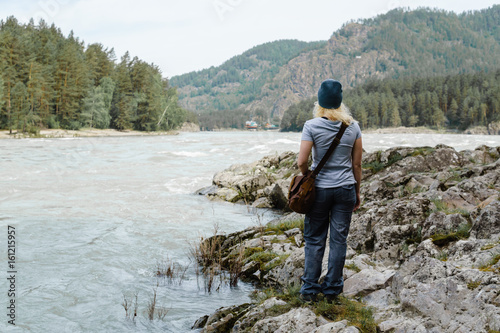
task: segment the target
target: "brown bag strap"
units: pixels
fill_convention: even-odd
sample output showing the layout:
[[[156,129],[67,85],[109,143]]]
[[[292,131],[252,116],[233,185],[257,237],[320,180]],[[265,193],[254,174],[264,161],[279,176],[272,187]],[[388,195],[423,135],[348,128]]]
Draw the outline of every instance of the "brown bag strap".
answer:
[[[312,177],[316,177],[319,173],[333,152],[340,142],[341,139],[348,125],[342,122],[341,127],[339,131],[333,141],[328,150],[312,173]]]

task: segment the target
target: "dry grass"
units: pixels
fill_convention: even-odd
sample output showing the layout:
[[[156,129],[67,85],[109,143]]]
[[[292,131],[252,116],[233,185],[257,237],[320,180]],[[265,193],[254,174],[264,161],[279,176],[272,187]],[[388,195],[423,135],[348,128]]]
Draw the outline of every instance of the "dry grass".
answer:
[[[150,320],[154,320],[156,314],[157,319],[161,320],[165,320],[164,319],[167,314],[169,310],[163,306],[159,306],[157,302],[157,293],[158,283],[154,289],[153,287],[153,294],[148,303],[146,311],[147,317]]]
[[[138,306],[138,295],[136,292],[133,297],[129,299],[127,296],[123,295],[123,299],[122,306],[124,307],[126,314],[126,318],[131,319],[134,321],[137,316]]]
[[[199,243],[191,244],[190,249],[190,255],[198,265],[196,271],[197,276],[202,276],[206,292],[210,293],[213,291],[219,291],[226,279],[222,263],[222,253],[221,248],[226,236],[219,234],[219,227],[215,223],[212,236],[208,238],[201,237]]]
[[[189,268],[189,265],[183,266],[167,258],[161,262],[157,262],[155,273],[156,276],[165,280],[169,283],[174,284],[181,285],[183,280],[185,279],[187,269]]]

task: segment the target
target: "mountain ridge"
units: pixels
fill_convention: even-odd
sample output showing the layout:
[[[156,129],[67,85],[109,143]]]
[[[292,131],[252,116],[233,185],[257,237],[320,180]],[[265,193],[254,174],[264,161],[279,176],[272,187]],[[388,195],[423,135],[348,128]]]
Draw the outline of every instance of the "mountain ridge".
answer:
[[[459,14],[425,8],[416,10],[396,9],[374,18],[348,22],[341,28],[333,33],[330,39],[322,44],[317,44],[310,50],[305,49],[279,67],[277,72],[262,78],[257,71],[249,72],[238,81],[219,84],[207,76],[202,94],[200,88],[190,84],[178,85],[182,76],[172,78],[170,82],[178,87],[181,105],[190,110],[200,113],[212,112],[220,110],[243,110],[253,112],[264,109],[268,114],[268,118],[281,119],[285,110],[291,105],[314,95],[320,82],[325,78],[332,77],[341,81],[346,89],[362,83],[368,79],[406,76],[406,75],[418,77],[471,72],[482,70],[486,71],[500,67],[500,62],[495,55],[500,53],[500,5],[495,5],[487,9]],[[241,89],[238,91],[242,84],[250,85],[256,83],[257,90],[250,99],[242,98]],[[225,62],[222,66],[210,68],[216,75],[221,75]],[[199,74],[193,73],[183,74],[190,75],[194,78],[199,78]]]

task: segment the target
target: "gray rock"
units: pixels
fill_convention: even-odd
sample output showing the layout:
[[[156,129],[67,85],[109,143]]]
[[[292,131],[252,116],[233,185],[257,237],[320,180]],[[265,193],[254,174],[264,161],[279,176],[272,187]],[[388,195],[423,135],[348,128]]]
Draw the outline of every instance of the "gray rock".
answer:
[[[230,202],[235,202],[240,199],[240,193],[239,193],[235,190],[231,188],[220,188],[214,193],[216,194],[209,194],[209,197],[213,197],[221,199]]]
[[[276,183],[272,189],[269,195],[269,200],[273,208],[274,207],[280,209],[284,209],[288,207],[288,189],[286,188],[282,188],[285,186],[280,186],[280,184]]]
[[[279,333],[295,333],[310,332],[320,326],[327,324],[329,322],[322,317],[316,316],[312,310],[308,308],[295,308],[284,314],[276,317],[266,318],[258,321],[250,331],[254,333],[266,333],[270,332]]]
[[[387,287],[395,273],[393,270],[389,270],[382,272],[377,271],[371,268],[363,269],[363,270],[347,279],[344,284],[344,295],[348,296],[365,295],[374,291],[380,289]]]
[[[202,329],[206,324],[209,317],[210,316],[206,315],[201,317],[192,325],[191,329]]]
[[[204,327],[200,331],[201,333],[218,332],[224,332],[229,330],[233,327],[234,323],[248,311],[252,306],[251,304],[243,304],[239,305],[221,308],[209,316]]]
[[[492,202],[482,209],[481,213],[475,221],[472,230],[476,238],[484,239],[489,238],[493,234],[500,234],[500,201],[497,200]]]
[[[311,333],[338,333],[345,329],[348,325],[348,321],[346,320],[341,320],[343,321],[334,322],[323,325],[313,330]]]
[[[263,278],[264,282],[272,285],[276,285],[287,286],[291,284],[297,285],[301,283],[300,277],[303,275],[304,269],[304,263],[305,257],[304,252],[304,248],[296,248],[280,267],[279,265],[273,269]]]
[[[264,197],[262,197],[257,199],[253,202],[252,207],[259,208],[271,208],[273,207],[271,203],[268,198]]]
[[[274,297],[269,299],[268,299],[261,304],[251,309],[239,319],[235,323],[233,327],[232,332],[239,332],[246,331],[252,328],[258,320],[260,320],[265,317],[268,310],[274,307],[287,305],[285,304],[287,303]]]
[[[438,234],[447,234],[451,232],[455,232],[460,226],[467,225],[468,221],[462,215],[458,214],[450,214],[448,215],[442,212],[435,212],[430,215],[423,223],[421,233],[423,238],[428,238],[433,235]]]
[[[298,234],[302,234],[302,231],[298,228],[292,228],[294,229],[287,230],[283,233],[288,237],[290,237],[294,236]]]

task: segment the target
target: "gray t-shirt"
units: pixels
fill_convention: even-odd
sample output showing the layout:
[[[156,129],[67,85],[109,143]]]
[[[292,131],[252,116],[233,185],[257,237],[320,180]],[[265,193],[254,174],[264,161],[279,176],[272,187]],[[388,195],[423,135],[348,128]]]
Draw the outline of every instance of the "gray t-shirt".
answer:
[[[355,140],[361,137],[361,131],[357,122],[353,122],[345,131],[339,144],[325,165],[317,176],[315,186],[321,188],[331,188],[354,184],[356,183],[352,168],[352,151]],[[331,121],[324,118],[314,118],[306,122],[303,128],[301,140],[313,142],[313,162],[312,169],[315,169],[330,146],[341,126],[341,121]]]

